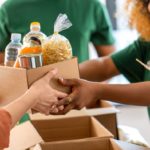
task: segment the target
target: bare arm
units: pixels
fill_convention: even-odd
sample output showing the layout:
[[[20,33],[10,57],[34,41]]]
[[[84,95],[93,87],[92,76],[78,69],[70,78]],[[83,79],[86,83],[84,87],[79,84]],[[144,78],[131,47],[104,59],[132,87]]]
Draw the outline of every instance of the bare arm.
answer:
[[[110,56],[106,56],[95,60],[86,61],[82,63],[79,65],[80,75],[81,78],[92,81],[103,81],[108,79],[112,77],[120,74],[118,70],[112,60]]]
[[[30,91],[27,92],[22,96],[13,102],[9,104],[5,107],[3,108],[11,115],[12,121],[12,128],[16,123],[24,114],[26,112],[30,109],[35,102],[36,100],[36,95],[35,95]]]
[[[111,53],[115,52],[115,48],[116,49],[114,45],[103,45],[97,46],[95,45],[96,50],[99,57],[110,55]]]
[[[102,99],[112,100],[112,101],[126,104],[135,105],[146,106],[150,106],[150,82],[139,82],[141,83],[128,84],[124,85],[118,84],[113,85],[109,84],[100,85],[98,86],[102,89],[99,91],[103,91],[100,93],[100,97],[104,98]]]
[[[48,114],[49,114],[52,106],[56,105],[56,102],[57,104],[59,98],[63,98],[68,95],[67,94],[57,91],[51,88],[49,84],[50,80],[56,75],[57,71],[55,69],[47,74],[42,78],[34,83],[28,91],[22,96],[13,102],[4,107],[5,110],[11,115],[12,121],[12,128],[15,124],[22,116],[26,111],[35,105],[39,102],[43,102],[45,105],[45,113]]]
[[[150,82],[141,82],[139,83],[122,85],[118,84],[103,84],[96,82],[90,82],[85,80],[71,79],[65,79],[61,81],[63,85],[72,87],[72,92],[69,96],[64,98],[64,99],[59,102],[59,105],[63,105],[66,104],[69,100],[70,104],[66,106],[62,113],[66,113],[72,109],[81,109],[84,107],[90,107],[96,104],[97,100],[101,99],[112,100],[112,101],[126,104],[144,106],[150,106],[150,91],[149,93],[150,87]]]

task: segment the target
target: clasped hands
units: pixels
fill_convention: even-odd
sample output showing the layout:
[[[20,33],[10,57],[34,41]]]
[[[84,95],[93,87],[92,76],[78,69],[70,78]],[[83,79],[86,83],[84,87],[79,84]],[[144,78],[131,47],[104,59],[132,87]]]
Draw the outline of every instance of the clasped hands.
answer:
[[[32,88],[36,89],[36,94],[38,93],[37,101],[32,108],[32,109],[44,114],[47,115],[51,114],[56,115],[65,114],[71,110],[74,109],[80,110],[81,109],[84,107],[92,107],[96,103],[99,98],[99,84],[95,82],[91,82],[79,79],[68,79],[58,78],[58,81],[60,85],[61,83],[64,87],[66,86],[71,88],[71,93],[67,94],[56,90],[51,87],[49,83],[51,79],[56,77],[58,71],[56,70],[58,69],[53,69],[55,70],[50,71],[46,76],[42,78],[38,81],[34,83],[31,87]]]

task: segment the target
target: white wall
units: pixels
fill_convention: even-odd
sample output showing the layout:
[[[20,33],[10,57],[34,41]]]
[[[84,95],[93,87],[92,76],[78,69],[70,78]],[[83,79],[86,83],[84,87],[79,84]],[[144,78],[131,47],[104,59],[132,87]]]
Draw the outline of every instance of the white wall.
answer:
[[[0,0],[0,5],[2,5],[2,3],[5,3],[3,2],[7,0]]]
[[[105,4],[106,2],[106,0],[100,0],[101,2]]]

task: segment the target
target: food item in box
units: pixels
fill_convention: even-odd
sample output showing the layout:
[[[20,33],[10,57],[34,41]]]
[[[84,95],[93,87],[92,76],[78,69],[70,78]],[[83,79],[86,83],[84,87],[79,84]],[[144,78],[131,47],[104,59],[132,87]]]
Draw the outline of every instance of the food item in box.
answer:
[[[42,53],[38,54],[34,54],[20,55],[18,56],[19,64],[21,68],[29,69],[38,68],[36,67],[41,67],[43,64]]]
[[[35,46],[37,47],[33,46],[35,47],[26,47],[22,49],[19,53],[19,55],[30,54],[37,54],[42,52],[42,50],[40,46]]]
[[[57,18],[55,23],[54,26],[54,34],[47,39],[42,46],[43,54],[44,65],[46,65],[58,62],[72,58],[72,48],[70,43],[68,39],[58,33],[72,26],[71,22],[68,19],[67,15],[65,14],[60,14]]]
[[[42,60],[44,59],[41,59],[42,54],[42,50],[41,45],[44,41],[47,38],[45,34],[40,31],[41,27],[39,22],[32,22],[30,26],[30,32],[26,34],[24,38],[23,39],[23,44],[24,48],[18,53],[18,57],[14,65],[14,67],[21,67],[29,69],[30,68],[35,68],[42,65]]]
[[[27,47],[38,45],[41,45],[45,40],[47,38],[45,34],[41,32],[41,26],[39,22],[32,22],[30,26],[30,32],[25,35],[23,39],[23,44],[26,48]]]
[[[21,41],[21,34],[16,33],[12,33],[11,36],[11,41],[7,46],[5,50],[5,54],[4,65],[6,66],[10,66],[11,68],[14,64],[17,58],[18,53],[19,51],[22,47],[22,45],[20,41]]]
[[[26,47],[21,50],[20,51],[18,55],[17,59],[14,65],[14,67],[18,68],[21,67],[19,61],[19,57],[22,55],[26,55],[33,54],[31,55],[36,54],[41,54],[42,52],[41,46],[35,46],[31,47]]]

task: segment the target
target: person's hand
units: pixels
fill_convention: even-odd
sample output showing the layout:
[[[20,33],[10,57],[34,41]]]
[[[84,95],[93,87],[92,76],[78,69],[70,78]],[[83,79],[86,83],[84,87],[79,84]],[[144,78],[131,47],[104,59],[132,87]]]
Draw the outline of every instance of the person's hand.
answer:
[[[40,112],[45,114],[48,115],[52,112],[52,113],[56,113],[64,108],[63,106],[57,107],[56,106],[58,102],[58,100],[63,98],[67,96],[67,94],[56,90],[51,87],[50,84],[49,85],[51,79],[55,77],[57,73],[57,69],[54,69],[48,73],[42,78],[34,83],[32,85],[29,90],[32,91],[33,94],[36,95],[36,100],[34,106],[31,108],[33,109]]]
[[[96,104],[97,101],[100,97],[101,92],[100,85],[99,83],[86,81],[87,80],[75,79],[59,79],[59,80],[64,86],[68,86],[72,88],[72,93],[66,97],[59,101],[58,106],[65,106],[64,110],[61,111],[57,114],[64,114],[68,112],[73,109],[75,109],[79,110],[83,108],[84,107],[91,107]]]

